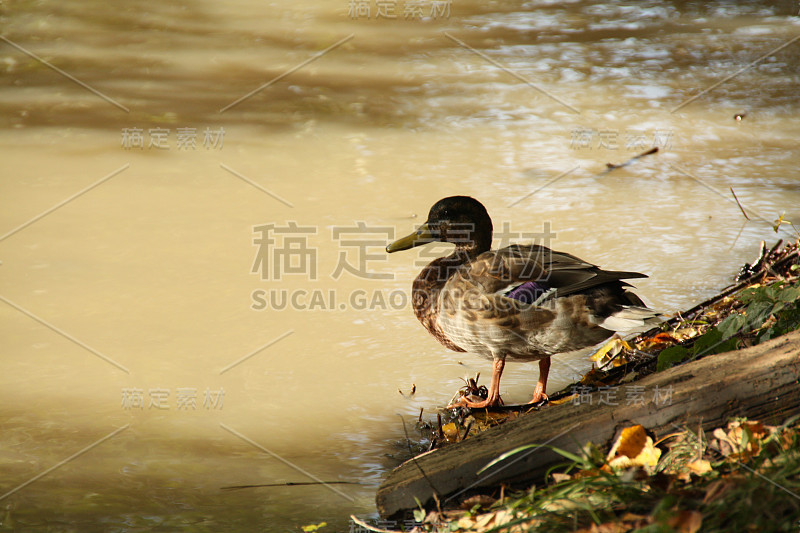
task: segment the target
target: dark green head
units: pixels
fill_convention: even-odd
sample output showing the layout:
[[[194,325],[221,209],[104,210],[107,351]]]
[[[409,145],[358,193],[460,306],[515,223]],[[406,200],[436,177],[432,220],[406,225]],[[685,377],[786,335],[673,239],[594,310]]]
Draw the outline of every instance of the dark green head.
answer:
[[[464,249],[476,254],[490,249],[493,229],[491,220],[485,208],[479,201],[467,196],[453,196],[439,200],[431,208],[426,222],[419,227],[417,231],[388,245],[386,249],[389,253],[407,249],[435,241],[453,243],[457,248]]]

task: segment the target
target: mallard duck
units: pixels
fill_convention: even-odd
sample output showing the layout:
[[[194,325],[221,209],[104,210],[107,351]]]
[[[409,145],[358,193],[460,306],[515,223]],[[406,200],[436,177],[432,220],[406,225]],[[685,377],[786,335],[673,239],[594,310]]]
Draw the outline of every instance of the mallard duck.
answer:
[[[648,277],[638,272],[605,271],[572,255],[551,250],[545,246],[517,244],[491,251],[493,225],[487,210],[479,201],[467,196],[453,196],[438,201],[431,208],[426,222],[411,234],[388,245],[385,251],[392,253],[435,241],[454,243],[455,249],[450,255],[435,259],[422,270],[412,284],[412,304],[416,316],[429,333],[451,351],[476,353],[493,361],[493,371],[487,397],[484,401],[472,401],[463,396],[457,404],[474,409],[501,405],[499,384],[506,360],[539,361],[540,374],[530,404],[547,399],[546,388],[551,356],[583,349],[600,343],[614,334],[643,329],[657,315],[634,294],[625,288],[631,286],[621,280]]]

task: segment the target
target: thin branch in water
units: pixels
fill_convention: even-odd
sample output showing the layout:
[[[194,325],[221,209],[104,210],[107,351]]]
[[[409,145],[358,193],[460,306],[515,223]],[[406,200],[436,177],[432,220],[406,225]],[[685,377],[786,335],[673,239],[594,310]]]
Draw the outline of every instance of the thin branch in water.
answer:
[[[602,176],[616,169],[624,167],[629,165],[635,161],[645,156],[653,154],[659,151],[658,147],[654,147],[646,151],[631,158],[623,163],[616,165],[618,164],[606,163],[607,168],[606,171],[600,174]]]
[[[729,187],[730,190],[735,200],[741,211],[744,216],[749,222],[750,218],[745,211],[739,200],[732,187]]]
[[[241,485],[220,487],[222,488],[219,490],[235,490],[252,488],[273,487],[296,486],[332,485],[333,484],[362,485],[364,483],[347,481],[329,481],[317,482],[286,482],[282,483],[260,484]]]

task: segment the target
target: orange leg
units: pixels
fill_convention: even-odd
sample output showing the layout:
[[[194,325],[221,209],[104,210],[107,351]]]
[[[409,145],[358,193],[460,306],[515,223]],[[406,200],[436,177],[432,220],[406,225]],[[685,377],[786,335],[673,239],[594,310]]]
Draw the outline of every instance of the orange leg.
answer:
[[[481,408],[498,406],[503,404],[499,391],[499,386],[500,380],[504,367],[505,359],[494,359],[492,375],[487,397],[485,400],[478,402],[473,402],[464,397],[457,402],[446,407],[449,408],[454,408],[463,406],[471,408]]]
[[[532,400],[528,403],[537,403],[543,400],[547,400],[548,397],[545,391],[550,367],[550,357],[545,357],[539,361],[539,366],[540,372],[538,381],[534,391]]]

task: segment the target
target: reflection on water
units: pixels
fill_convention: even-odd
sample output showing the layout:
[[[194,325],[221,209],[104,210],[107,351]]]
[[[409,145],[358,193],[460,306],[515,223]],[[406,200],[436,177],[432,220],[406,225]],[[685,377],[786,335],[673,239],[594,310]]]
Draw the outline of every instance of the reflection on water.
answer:
[[[403,297],[420,266],[444,248],[386,257],[381,246],[421,222],[433,201],[450,194],[474,194],[488,207],[496,226],[516,238],[551,229],[551,245],[606,267],[650,273],[636,289],[652,306],[669,311],[686,307],[729,283],[738,266],[755,256],[759,239],[791,238],[788,226],[775,235],[770,223],[785,211],[786,220],[799,220],[797,78],[800,43],[790,43],[800,30],[795,3],[452,2],[450,16],[427,20],[404,17],[400,1],[395,19],[351,18],[347,2],[270,5],[243,1],[223,4],[133,4],[25,2],[0,6],[6,41],[0,42],[2,153],[0,236],[2,316],[0,495],[5,528],[21,530],[288,530],[323,521],[344,530],[348,514],[370,515],[379,479],[404,456],[402,415],[410,426],[423,406],[427,414],[446,403],[465,375],[489,372],[488,363],[468,354],[448,353],[420,327]],[[535,365],[513,364],[505,370],[503,395],[512,402],[529,397],[535,381]],[[554,391],[588,368],[586,360],[554,359],[550,380]],[[359,482],[354,485],[266,487],[226,491],[224,486],[313,480]],[[621,163],[655,145],[660,152],[604,175],[607,163]],[[733,188],[752,221],[745,221],[728,188]]]

